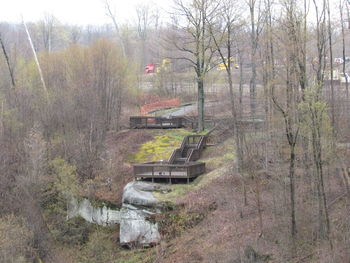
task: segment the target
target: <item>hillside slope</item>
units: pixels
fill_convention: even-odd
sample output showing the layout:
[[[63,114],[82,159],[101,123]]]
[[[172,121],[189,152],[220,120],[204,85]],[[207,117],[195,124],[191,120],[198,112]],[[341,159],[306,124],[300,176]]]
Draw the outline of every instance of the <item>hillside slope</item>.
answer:
[[[315,212],[311,209],[300,214],[299,237],[295,251],[290,251],[291,245],[289,222],[290,218],[288,199],[287,179],[278,173],[270,174],[261,169],[256,172],[239,175],[235,172],[234,138],[228,138],[224,142],[206,148],[200,160],[206,163],[207,172],[188,184],[170,184],[171,192],[156,193],[156,197],[168,203],[168,210],[159,215],[151,216],[151,220],[158,222],[162,239],[159,245],[149,248],[135,247],[129,250],[121,247],[118,241],[119,225],[103,228],[87,224],[88,233],[85,241],[78,246],[68,248],[64,246],[64,254],[68,254],[66,262],[88,262],[141,263],[160,262],[164,263],[181,262],[301,262],[344,262],[346,255],[343,247],[334,248],[341,253],[331,255],[321,249],[328,247],[327,243],[315,245],[309,243],[310,236],[314,233],[317,226]],[[167,159],[174,148],[178,147],[188,131],[181,129],[177,130],[130,130],[109,135],[107,156],[113,161],[109,168],[113,184],[110,190],[104,183],[104,172],[93,181],[96,190],[89,196],[97,201],[120,206],[123,186],[132,179],[132,163]],[[335,238],[341,237],[347,218],[342,211],[345,204],[344,195],[340,195],[339,185],[334,181],[330,194],[332,202],[330,211],[332,219],[332,227]],[[301,184],[297,186],[300,192],[309,191],[309,184]],[[313,205],[312,201],[301,199],[304,205]],[[303,220],[312,220],[314,224],[303,224]],[[284,170],[283,164],[279,164],[278,168]]]

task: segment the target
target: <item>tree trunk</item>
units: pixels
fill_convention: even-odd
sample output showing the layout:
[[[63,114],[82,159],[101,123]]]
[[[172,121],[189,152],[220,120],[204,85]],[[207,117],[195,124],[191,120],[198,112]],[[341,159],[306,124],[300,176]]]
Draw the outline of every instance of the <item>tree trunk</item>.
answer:
[[[250,82],[250,102],[251,112],[251,116],[255,116],[256,112],[256,74],[257,76],[256,70],[255,57],[252,62],[252,76]]]
[[[330,226],[329,215],[327,205],[327,201],[325,191],[323,172],[322,153],[321,135],[320,131],[320,127],[317,126],[317,120],[313,119],[312,134],[313,156],[316,170],[317,182],[317,186],[319,206],[319,234],[321,239],[328,239],[331,243],[330,238]],[[329,244],[332,246],[332,243]],[[315,114],[312,115],[315,116]]]
[[[249,4],[250,13],[251,25],[251,58],[252,74],[250,82],[250,101],[251,115],[254,116],[256,112],[256,79],[257,75],[256,68],[256,54],[258,37],[257,36],[255,20],[255,0],[251,0]]]
[[[1,37],[1,34],[0,36],[0,42],[3,53],[6,61],[10,76],[11,80],[12,87],[15,88],[16,84],[15,86],[15,80],[12,67],[11,67],[8,54],[7,53],[5,46]]]
[[[345,29],[343,15],[343,7],[344,6],[340,5],[341,26],[342,42],[342,54],[343,60],[342,67],[342,71],[344,75],[346,83],[346,96],[347,102],[346,100],[347,109],[347,113],[349,109],[348,103],[349,101],[349,83],[348,78],[346,78],[346,57],[345,37]]]
[[[260,185],[260,181],[257,175],[254,175],[255,179],[256,189],[256,200],[258,209],[259,219],[259,225],[260,235],[264,234],[263,233],[263,220],[262,213],[263,211],[261,201],[261,194]]]
[[[333,130],[332,128],[333,133],[333,137],[335,137],[336,128],[335,127],[336,123],[335,122],[335,113],[334,108],[335,110],[334,100],[334,96],[333,73],[333,54],[332,35],[331,21],[330,14],[330,5],[329,0],[327,2],[328,23],[328,36],[329,44],[330,64],[330,76],[331,82],[330,80],[331,94],[331,119]]]
[[[198,91],[198,102],[197,100],[198,108],[198,132],[200,132],[204,130],[205,129],[204,120],[204,99],[205,101],[204,94],[204,85],[203,80],[200,76],[197,81]]]
[[[295,145],[290,145],[290,165],[289,169],[290,185],[290,190],[291,210],[291,234],[293,239],[295,239],[297,231],[296,222],[295,203],[295,157]]]

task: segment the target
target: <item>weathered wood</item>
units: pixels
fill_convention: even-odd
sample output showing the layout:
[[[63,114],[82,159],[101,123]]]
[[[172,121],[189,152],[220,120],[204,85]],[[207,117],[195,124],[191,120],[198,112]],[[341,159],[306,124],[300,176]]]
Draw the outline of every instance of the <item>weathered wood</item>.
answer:
[[[185,127],[182,122],[182,117],[177,117],[167,118],[161,117],[141,116],[131,116],[130,119],[130,128],[136,129],[137,128],[155,129],[160,128],[158,129],[177,128],[181,128]]]
[[[189,135],[184,138],[180,148],[174,150],[168,162],[171,164],[179,164],[183,163],[192,162],[198,160],[206,144],[207,137],[204,135]]]
[[[194,130],[198,129],[198,123],[197,117],[179,116],[175,116],[167,118],[168,117],[164,117],[158,116],[160,117],[146,116],[130,116],[129,122],[130,128],[149,129],[156,129],[179,128],[188,128]],[[205,121],[206,128],[211,128],[215,126],[215,122],[212,117],[208,117]]]
[[[133,165],[134,171],[134,178],[149,178],[153,179],[160,178],[172,179],[185,178],[185,179],[189,178],[193,178],[205,172],[205,163],[199,162],[190,162],[183,164],[172,164],[161,162],[150,162],[152,163],[136,164]]]
[[[189,184],[189,179],[205,173],[205,163],[200,162],[196,162],[200,157],[203,150],[206,145],[207,137],[206,135],[190,135],[184,137],[180,148],[174,150],[168,162],[153,162],[141,164],[133,164],[134,178],[141,178],[139,179],[150,178],[154,183],[154,179],[159,178],[167,179],[171,185],[173,179],[177,179],[181,178],[186,179]],[[171,125],[178,125],[183,124],[181,117],[171,119],[158,117],[133,116],[135,117],[130,117],[130,127],[137,128],[150,128],[150,123],[153,125],[158,125],[162,128],[168,124]]]

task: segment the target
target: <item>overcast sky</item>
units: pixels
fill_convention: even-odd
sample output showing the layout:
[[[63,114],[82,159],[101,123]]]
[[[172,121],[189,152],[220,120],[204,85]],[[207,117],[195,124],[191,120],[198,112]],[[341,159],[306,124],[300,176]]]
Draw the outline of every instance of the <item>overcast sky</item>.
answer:
[[[104,6],[104,0],[0,0],[1,5],[0,12],[0,21],[21,22],[21,13],[26,21],[37,21],[43,18],[45,14],[53,14],[60,22],[65,23],[81,25],[92,24],[98,25],[110,23],[110,19],[106,16]],[[171,10],[173,0],[108,0],[114,8],[117,16],[118,23],[135,22],[136,18],[135,6],[142,4],[140,3],[154,5],[160,9],[163,20],[169,16],[168,12]],[[331,0],[333,8],[339,9],[338,6],[339,0]],[[314,16],[312,13],[313,9],[312,0],[309,0],[312,6],[310,16]],[[333,10],[333,16],[338,13],[338,10]]]
[[[64,23],[84,25],[85,24],[101,24],[110,23],[110,19],[105,14],[103,0],[0,0],[1,4],[0,13],[0,21],[7,21],[16,22],[21,21],[21,13],[26,21],[37,21],[43,18],[45,13],[53,14],[60,22]],[[132,22],[135,20],[135,6],[141,3],[148,3],[156,5],[163,11],[164,15],[166,15],[166,10],[168,9],[172,2],[171,0],[110,0],[111,6],[114,6],[118,18],[118,22],[122,23],[127,21]]]

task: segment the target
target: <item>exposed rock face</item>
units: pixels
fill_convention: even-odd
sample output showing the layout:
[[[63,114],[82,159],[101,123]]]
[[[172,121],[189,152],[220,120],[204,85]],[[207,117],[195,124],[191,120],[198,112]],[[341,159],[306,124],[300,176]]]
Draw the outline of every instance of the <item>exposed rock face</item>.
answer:
[[[129,245],[136,244],[146,245],[159,243],[160,239],[160,235],[158,229],[158,225],[147,220],[147,217],[152,214],[154,214],[146,210],[142,210],[138,208],[131,205],[125,205],[122,209],[122,216],[120,226],[120,243]]]
[[[158,229],[158,224],[148,220],[149,216],[156,213],[160,213],[163,203],[152,195],[152,191],[169,191],[169,188],[163,185],[144,182],[131,182],[125,186],[123,194],[123,206],[121,211],[122,213],[120,224],[120,243],[125,244],[140,244],[144,245],[155,244],[160,241],[160,235]]]
[[[151,208],[162,208],[162,202],[153,196],[152,191],[169,191],[169,188],[166,186],[158,184],[139,181],[134,181],[129,183],[124,187],[123,196],[123,204],[130,204],[135,206],[139,206]]]
[[[123,202],[122,209],[118,210],[114,210],[106,207],[93,207],[88,199],[83,199],[80,203],[77,199],[73,198],[68,202],[68,208],[67,219],[72,218],[76,216],[80,216],[89,222],[98,224],[104,226],[120,223],[120,243],[127,245],[150,245],[158,243],[160,240],[160,235],[158,229],[158,224],[148,220],[149,216],[157,213],[161,213],[164,203],[156,198],[152,192],[157,191],[165,192],[169,191],[169,187],[159,184],[144,182],[138,182],[137,181],[128,183],[124,188],[123,195]]]
[[[78,199],[73,198],[68,202],[68,206],[67,217],[68,219],[72,218],[76,216],[80,216],[89,222],[104,226],[111,225],[118,223],[120,223],[121,216],[121,212],[118,210],[113,210],[105,206],[101,207],[93,207],[88,199],[84,199],[78,203]]]

